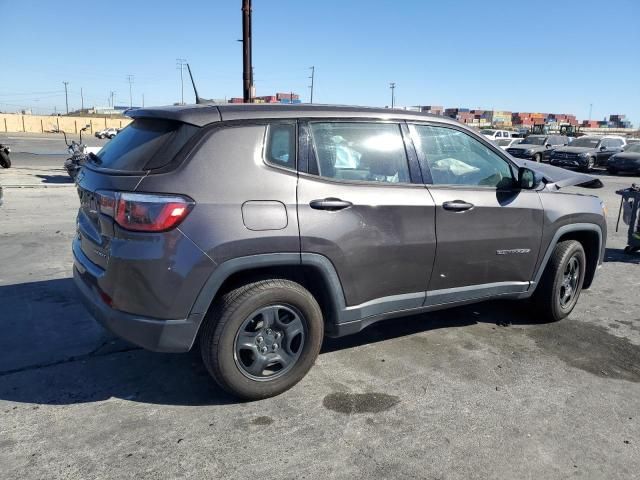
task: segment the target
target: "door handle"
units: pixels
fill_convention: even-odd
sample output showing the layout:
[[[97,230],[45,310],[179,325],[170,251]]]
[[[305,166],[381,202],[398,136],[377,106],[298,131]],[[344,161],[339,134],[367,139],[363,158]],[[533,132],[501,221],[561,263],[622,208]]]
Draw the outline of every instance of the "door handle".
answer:
[[[473,204],[460,200],[455,200],[453,201],[448,201],[443,203],[443,209],[447,210],[459,212],[469,210],[475,206]]]
[[[342,200],[338,198],[328,197],[330,198],[311,200],[310,205],[311,209],[321,210],[336,211],[344,209],[352,206],[353,204],[351,202]]]

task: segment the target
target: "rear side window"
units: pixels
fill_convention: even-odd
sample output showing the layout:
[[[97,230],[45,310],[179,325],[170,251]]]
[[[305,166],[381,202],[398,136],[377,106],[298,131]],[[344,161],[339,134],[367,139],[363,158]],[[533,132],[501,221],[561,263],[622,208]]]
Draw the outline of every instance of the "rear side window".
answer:
[[[179,122],[154,119],[137,119],[119,133],[102,148],[97,155],[100,160],[98,167],[102,168],[126,171],[141,171],[163,167],[171,161],[198,129],[197,127]]]
[[[344,180],[389,183],[410,183],[407,157],[399,124],[352,122],[313,122],[310,126],[317,164],[309,167],[311,172],[327,178]]]
[[[295,148],[296,130],[294,124],[271,124],[268,129],[268,136],[266,148],[266,159],[268,163],[292,169],[296,169],[295,160]]]

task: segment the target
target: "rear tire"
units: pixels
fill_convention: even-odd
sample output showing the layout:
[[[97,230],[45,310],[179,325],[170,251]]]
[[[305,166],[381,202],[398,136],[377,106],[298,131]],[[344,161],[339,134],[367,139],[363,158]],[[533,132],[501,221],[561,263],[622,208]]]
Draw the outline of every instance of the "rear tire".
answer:
[[[586,258],[583,246],[576,240],[566,240],[557,244],[550,258],[532,299],[538,311],[545,321],[558,321],[568,316],[576,305],[583,286],[586,268]]]
[[[607,169],[609,174],[613,175],[617,175],[618,173],[617,169],[609,168]]]
[[[231,291],[217,300],[207,315],[200,340],[201,355],[208,371],[221,388],[234,395],[246,400],[257,400],[277,395],[291,388],[303,378],[314,363],[319,353],[323,338],[324,326],[322,312],[317,302],[310,292],[296,282],[280,279],[269,279],[248,284]]]
[[[11,161],[9,157],[4,151],[0,151],[0,166],[3,168],[10,168],[11,166]]]

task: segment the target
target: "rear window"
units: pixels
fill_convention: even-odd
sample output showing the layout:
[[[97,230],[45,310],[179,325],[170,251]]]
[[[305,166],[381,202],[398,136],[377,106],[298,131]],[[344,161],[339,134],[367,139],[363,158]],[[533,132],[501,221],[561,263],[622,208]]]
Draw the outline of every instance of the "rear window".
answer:
[[[97,155],[100,159],[99,167],[109,169],[125,171],[140,171],[159,168],[165,166],[171,161],[198,129],[198,127],[174,121],[151,119],[137,119],[119,133],[101,149]]]

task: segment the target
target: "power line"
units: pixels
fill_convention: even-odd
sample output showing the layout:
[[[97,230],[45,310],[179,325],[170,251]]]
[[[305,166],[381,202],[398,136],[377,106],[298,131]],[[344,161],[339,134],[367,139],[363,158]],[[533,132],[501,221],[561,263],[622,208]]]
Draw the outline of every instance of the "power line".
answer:
[[[395,102],[395,98],[394,91],[396,86],[395,82],[392,82],[388,85],[390,85],[391,93],[391,108],[394,108]]]
[[[134,76],[130,74],[128,75],[127,76],[127,80],[129,84],[130,102],[130,108],[132,108],[132,85],[134,81]]]
[[[315,71],[315,67],[313,66],[310,67],[311,71],[311,75],[309,78],[311,79],[310,92],[310,103],[313,104],[314,81]]]
[[[181,105],[184,105],[184,81],[183,76],[184,68],[186,64],[186,59],[181,58],[177,58],[179,59],[176,59],[176,68],[180,70],[181,95]]]
[[[65,89],[65,97],[66,111],[67,115],[69,113],[68,100],[68,94],[67,87],[69,83],[68,81],[63,81],[63,82]]]

